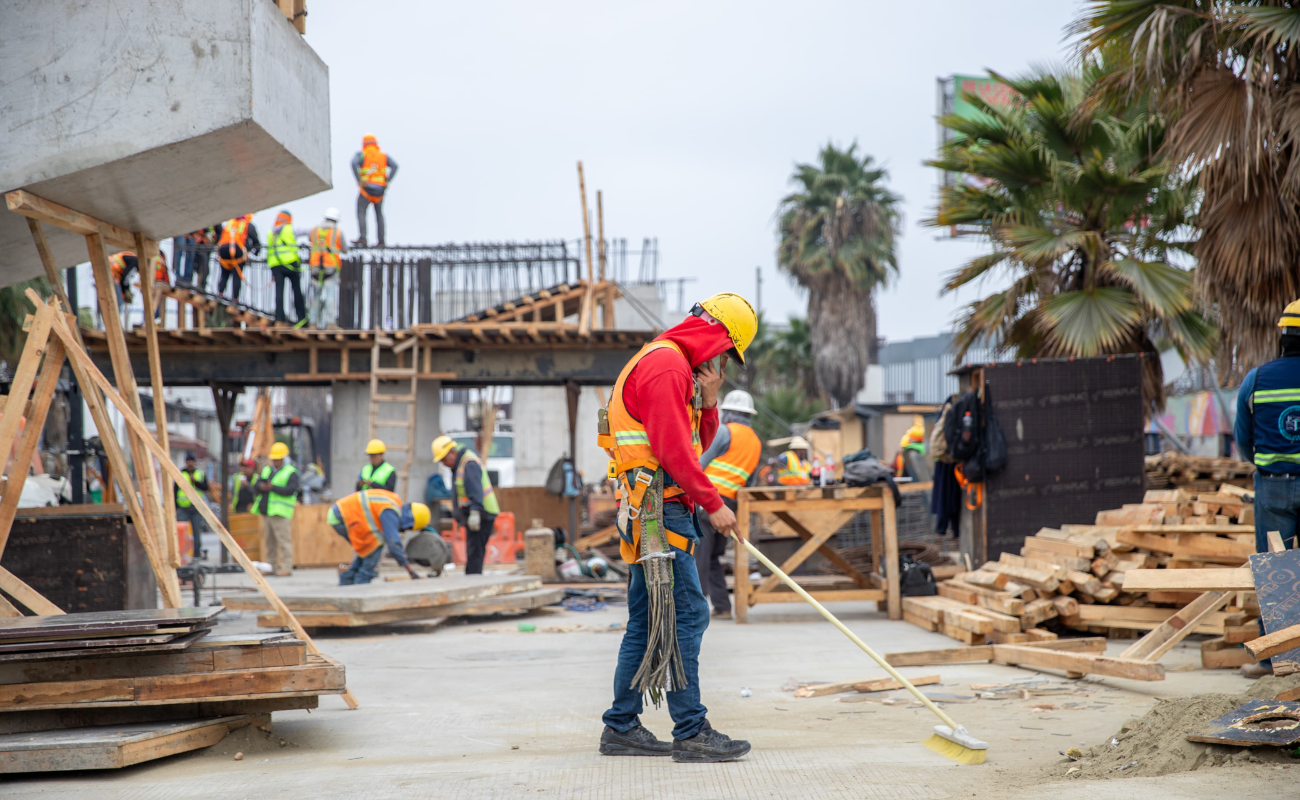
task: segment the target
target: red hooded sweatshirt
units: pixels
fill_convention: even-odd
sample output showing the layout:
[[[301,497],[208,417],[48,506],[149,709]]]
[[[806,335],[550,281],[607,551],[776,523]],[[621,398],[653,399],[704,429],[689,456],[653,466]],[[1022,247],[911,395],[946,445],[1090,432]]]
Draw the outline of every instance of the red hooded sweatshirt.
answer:
[[[685,360],[675,352],[666,348],[653,351],[642,359],[633,370],[624,384],[623,401],[629,414],[645,426],[652,452],[663,468],[687,494],[680,496],[687,505],[698,503],[710,514],[722,507],[723,501],[713,485],[705,475],[693,448],[690,421],[687,409],[693,398],[693,369],[733,347],[724,325],[689,315],[683,322],[667,330],[655,340],[671,341],[681,347]],[[718,429],[718,413],[716,407],[703,409],[700,427],[701,444],[707,449]]]

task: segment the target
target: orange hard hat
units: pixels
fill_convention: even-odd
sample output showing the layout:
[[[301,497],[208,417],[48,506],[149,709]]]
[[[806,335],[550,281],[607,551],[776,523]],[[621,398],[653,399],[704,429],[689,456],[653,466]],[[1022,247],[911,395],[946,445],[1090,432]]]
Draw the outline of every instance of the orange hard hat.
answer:
[[[363,146],[368,145],[377,145],[377,138],[372,134],[365,134],[362,141]]]

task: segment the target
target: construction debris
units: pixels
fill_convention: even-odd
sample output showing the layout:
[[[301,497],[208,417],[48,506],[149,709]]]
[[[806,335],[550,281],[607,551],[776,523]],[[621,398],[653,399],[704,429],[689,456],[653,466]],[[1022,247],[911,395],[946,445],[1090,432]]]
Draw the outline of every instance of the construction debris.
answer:
[[[1241,487],[1249,487],[1255,471],[1254,465],[1246,461],[1223,457],[1192,456],[1169,451],[1158,455],[1146,457],[1145,467],[1146,475],[1146,485],[1149,489],[1184,488],[1193,492],[1209,491],[1225,482]]]

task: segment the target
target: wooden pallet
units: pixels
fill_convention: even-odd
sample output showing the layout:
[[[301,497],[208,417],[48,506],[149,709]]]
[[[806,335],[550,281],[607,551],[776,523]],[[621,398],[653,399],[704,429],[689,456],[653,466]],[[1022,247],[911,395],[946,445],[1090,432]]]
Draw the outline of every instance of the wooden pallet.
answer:
[[[483,599],[470,600],[442,605],[363,613],[331,612],[295,612],[301,624],[309,628],[330,627],[358,627],[427,619],[523,611],[559,603],[563,599],[564,589],[552,587],[528,591],[505,594]],[[258,627],[277,627],[284,624],[277,614],[269,613],[258,617]]]

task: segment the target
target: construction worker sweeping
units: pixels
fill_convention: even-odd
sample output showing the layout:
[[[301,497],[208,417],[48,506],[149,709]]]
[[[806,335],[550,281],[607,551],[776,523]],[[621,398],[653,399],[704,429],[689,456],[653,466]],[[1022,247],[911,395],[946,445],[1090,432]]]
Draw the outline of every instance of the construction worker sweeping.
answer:
[[[717,396],[728,357],[744,363],[744,353],[758,330],[754,308],[741,296],[723,292],[697,304],[686,319],[643,347],[624,367],[599,418],[598,441],[611,457],[609,475],[618,481],[620,497],[618,522],[621,556],[630,566],[627,628],[621,644],[614,679],[614,702],[605,714],[599,752],[606,755],[671,756],[675,761],[716,762],[739,759],[751,750],[749,742],[731,739],[710,726],[700,695],[697,658],[710,614],[691,555],[699,538],[692,507],[701,504],[714,530],[725,533],[736,528],[736,519],[698,462],[706,444],[711,444],[718,428]],[[674,724],[672,744],[660,741],[639,722],[645,695],[657,705],[665,698]]]
[[[358,221],[359,238],[352,243],[361,247],[367,247],[367,209],[373,205],[376,219],[377,245],[383,248],[385,244],[385,222],[382,208],[386,187],[396,176],[398,169],[397,162],[381,150],[374,135],[366,134],[363,138],[363,149],[355,154],[351,164],[354,177],[357,181],[359,192],[356,205]]]
[[[389,553],[414,580],[420,577],[413,569],[404,550],[400,530],[422,530],[430,523],[431,515],[429,507],[421,503],[403,503],[397,494],[381,489],[367,489],[345,496],[332,505],[327,515],[327,522],[337,533],[348,541],[356,554],[348,569],[339,574],[339,585],[369,584],[377,575],[377,566],[387,547]]]
[[[453,471],[455,498],[454,514],[456,522],[466,528],[466,574],[481,574],[488,541],[493,531],[496,518],[500,511],[498,501],[488,475],[479,456],[472,450],[443,435],[432,441],[432,454],[435,462],[439,462]]]
[[[739,489],[752,484],[761,455],[762,443],[752,427],[752,418],[755,412],[752,396],[744,390],[734,390],[726,395],[719,407],[721,422],[712,443],[700,458],[700,463],[709,479],[717,490],[726,506],[734,512],[737,507],[736,495]],[[702,589],[713,605],[714,616],[731,617],[730,598],[725,581],[725,572],[720,559],[725,553],[727,537],[715,531],[702,506],[696,508],[696,518],[702,537],[695,551],[695,559]]]
[[[395,491],[397,476],[393,465],[385,460],[386,446],[381,439],[372,439],[367,443],[366,452],[370,461],[362,469],[356,484],[356,490],[371,489],[383,489],[390,492]]]

